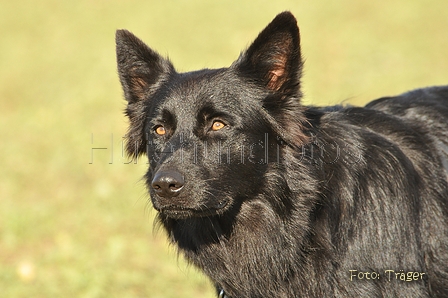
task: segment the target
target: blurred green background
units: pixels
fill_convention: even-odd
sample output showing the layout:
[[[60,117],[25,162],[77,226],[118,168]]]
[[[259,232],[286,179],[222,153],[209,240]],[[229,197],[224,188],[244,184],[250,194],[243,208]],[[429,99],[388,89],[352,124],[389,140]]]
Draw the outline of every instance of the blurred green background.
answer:
[[[122,113],[125,106],[116,72],[114,33],[119,28],[129,29],[162,54],[168,55],[180,71],[229,66],[276,14],[284,10],[291,10],[297,17],[301,30],[303,54],[306,60],[303,83],[307,104],[329,105],[341,102],[359,104],[384,95],[391,95],[422,86],[448,83],[448,0],[401,0],[379,1],[353,0],[326,1],[322,0],[268,1],[231,0],[223,1],[192,0],[142,1],[112,1],[0,0],[0,157],[0,297],[214,297],[208,280],[177,256],[174,248],[167,244],[164,233],[153,229],[153,211],[140,178],[147,168],[145,160],[130,165],[122,153],[122,140],[127,123]]]

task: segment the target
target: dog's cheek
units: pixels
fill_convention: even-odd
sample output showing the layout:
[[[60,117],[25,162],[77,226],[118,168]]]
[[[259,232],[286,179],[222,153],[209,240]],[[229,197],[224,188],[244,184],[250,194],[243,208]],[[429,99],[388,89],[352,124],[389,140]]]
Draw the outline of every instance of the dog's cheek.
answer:
[[[264,180],[264,174],[266,170],[267,166],[262,164],[248,163],[243,163],[245,164],[232,165],[226,168],[220,176],[216,187],[221,187],[223,192],[227,193],[230,197],[243,196],[245,197],[254,195],[262,184]]]

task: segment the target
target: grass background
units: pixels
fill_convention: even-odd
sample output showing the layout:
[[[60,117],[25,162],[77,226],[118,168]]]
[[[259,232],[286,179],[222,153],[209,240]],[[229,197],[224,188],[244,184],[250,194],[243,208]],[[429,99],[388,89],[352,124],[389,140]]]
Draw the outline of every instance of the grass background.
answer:
[[[307,104],[327,105],[342,102],[360,104],[377,97],[395,94],[417,87],[448,83],[448,0],[391,0],[386,2],[357,0],[326,1],[322,0],[268,1],[231,0],[225,1],[190,0],[144,1],[95,0],[63,1],[0,0],[0,258],[0,297],[214,297],[208,280],[176,256],[175,250],[167,244],[163,232],[154,232],[152,221],[154,214],[140,179],[147,165],[143,160],[136,164],[128,164],[122,153],[122,140],[127,124],[122,112],[125,105],[116,72],[114,34],[117,28],[129,29],[162,54],[169,55],[180,71],[228,66],[279,11],[290,10],[296,15],[301,29],[303,54],[306,59],[303,83]],[[98,147],[107,148],[102,150],[91,150]]]

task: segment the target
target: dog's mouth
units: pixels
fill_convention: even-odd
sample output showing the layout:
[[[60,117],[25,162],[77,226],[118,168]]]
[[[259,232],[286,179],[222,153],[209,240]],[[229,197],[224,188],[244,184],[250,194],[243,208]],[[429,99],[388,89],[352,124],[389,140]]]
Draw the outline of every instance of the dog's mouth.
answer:
[[[157,211],[166,216],[170,218],[177,219],[184,219],[198,217],[206,217],[218,215],[223,213],[229,204],[229,200],[225,199],[219,202],[211,208],[202,208],[198,209],[192,208],[188,208],[181,206],[173,206],[175,205],[164,207],[158,207],[154,206]]]

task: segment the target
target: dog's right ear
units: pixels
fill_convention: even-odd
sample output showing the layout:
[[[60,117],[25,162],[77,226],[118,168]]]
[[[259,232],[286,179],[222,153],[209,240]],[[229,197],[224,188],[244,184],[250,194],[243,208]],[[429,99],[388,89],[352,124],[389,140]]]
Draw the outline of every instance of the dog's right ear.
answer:
[[[175,69],[170,62],[151,49],[133,34],[126,30],[116,30],[116,50],[118,70],[120,81],[122,85],[125,97],[129,104],[135,103],[148,98]]]
[[[128,31],[119,29],[116,33],[116,51],[119,77],[123,88],[125,99],[129,102],[125,112],[130,120],[129,130],[126,135],[126,152],[135,159],[146,152],[146,144],[143,137],[144,133],[145,114],[144,112],[145,100],[150,99],[153,94],[168,78],[171,74],[175,72],[174,68],[170,62],[148,47],[143,42]]]

